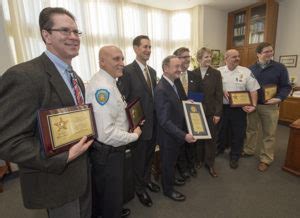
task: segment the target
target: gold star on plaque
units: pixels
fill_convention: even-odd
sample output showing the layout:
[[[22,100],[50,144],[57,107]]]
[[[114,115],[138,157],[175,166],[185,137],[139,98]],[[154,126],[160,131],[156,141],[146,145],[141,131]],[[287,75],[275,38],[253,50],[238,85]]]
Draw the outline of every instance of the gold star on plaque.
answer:
[[[59,121],[60,122],[55,123],[54,125],[58,127],[58,131],[62,130],[63,129],[67,129],[66,125],[68,122],[66,119],[64,122],[64,119],[63,121],[61,117]]]

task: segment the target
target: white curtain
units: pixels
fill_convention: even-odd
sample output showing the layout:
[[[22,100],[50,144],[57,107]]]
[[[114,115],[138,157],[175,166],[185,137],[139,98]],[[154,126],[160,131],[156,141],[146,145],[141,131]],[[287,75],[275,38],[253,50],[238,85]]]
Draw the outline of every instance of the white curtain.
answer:
[[[80,55],[73,60],[72,65],[84,81],[88,81],[91,77],[98,69],[98,52],[100,47],[106,44],[113,44],[118,46],[123,50],[125,58],[125,63],[129,63],[133,61],[135,57],[132,47],[132,41],[135,36],[142,34],[148,35],[152,42],[152,53],[148,64],[157,70],[159,76],[162,74],[161,65],[163,58],[172,53],[177,47],[184,46],[189,47],[193,51],[197,49],[197,41],[199,21],[197,13],[192,9],[177,11],[170,11],[153,8],[118,0],[30,0],[2,0],[5,23],[5,27],[16,63],[26,61],[38,56],[45,50],[45,46],[40,36],[38,21],[38,17],[41,10],[45,7],[63,7],[73,13],[76,19],[79,29],[83,31],[81,42]]]

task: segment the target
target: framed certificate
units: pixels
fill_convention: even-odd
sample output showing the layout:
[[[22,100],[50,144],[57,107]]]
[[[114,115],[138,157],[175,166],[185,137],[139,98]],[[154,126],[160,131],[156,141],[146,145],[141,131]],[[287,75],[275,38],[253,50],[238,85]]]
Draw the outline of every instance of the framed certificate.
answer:
[[[81,105],[69,107],[47,110],[42,109],[38,111],[38,120],[41,138],[44,149],[46,156],[52,156],[59,153],[66,151],[73,145],[80,141],[83,136],[87,136],[89,139],[97,137],[97,133],[93,111],[91,103],[86,105]]]
[[[247,91],[231,91],[233,92],[228,92],[229,96],[229,102],[231,107],[238,107],[249,106],[253,105],[252,103],[252,99],[249,92]]]
[[[276,96],[277,92],[277,85],[275,84],[270,84],[262,86],[263,96],[264,102],[265,102]]]
[[[202,103],[198,102],[183,101],[182,100],[185,117],[186,122],[188,130],[189,133],[193,135],[195,139],[211,139],[211,135],[207,122],[204,111],[202,105]]]
[[[145,116],[140,102],[140,98],[138,98],[128,104],[126,108],[126,111],[129,122],[130,130],[133,130],[142,123],[143,120],[144,122]]]

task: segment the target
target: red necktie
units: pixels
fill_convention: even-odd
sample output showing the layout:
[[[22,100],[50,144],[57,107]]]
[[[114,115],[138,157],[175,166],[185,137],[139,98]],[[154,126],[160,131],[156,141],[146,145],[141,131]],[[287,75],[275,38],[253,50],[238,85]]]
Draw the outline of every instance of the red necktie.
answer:
[[[75,95],[77,105],[83,105],[84,103],[84,98],[83,98],[81,90],[78,84],[78,81],[74,73],[75,73],[72,69],[70,70],[68,70],[70,74],[71,78],[71,84],[72,84]]]

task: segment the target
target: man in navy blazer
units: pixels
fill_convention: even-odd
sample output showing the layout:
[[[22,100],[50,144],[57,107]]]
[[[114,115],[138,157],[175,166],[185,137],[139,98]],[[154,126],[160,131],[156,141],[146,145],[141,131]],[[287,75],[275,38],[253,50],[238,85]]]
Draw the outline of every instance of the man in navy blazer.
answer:
[[[184,114],[182,104],[175,85],[174,84],[174,80],[180,78],[181,68],[181,62],[178,57],[172,55],[167,57],[163,61],[162,66],[164,74],[155,89],[154,94],[155,110],[159,113],[156,113],[158,124],[158,128],[157,141],[160,146],[162,166],[162,184],[164,195],[176,201],[185,201],[185,196],[173,188],[174,183],[175,165],[179,152],[180,146],[186,142],[191,143],[196,141],[192,135],[186,132]]]
[[[124,67],[123,76],[118,79],[118,86],[125,99],[128,104],[139,97],[145,116],[145,122],[142,128],[142,134],[137,142],[134,143],[133,149],[133,157],[135,176],[135,191],[140,201],[144,206],[151,207],[153,203],[151,198],[147,192],[146,188],[153,192],[159,192],[160,188],[158,185],[151,181],[151,169],[156,143],[156,123],[154,107],[153,91],[156,85],[156,71],[147,64],[151,54],[151,42],[148,36],[144,35],[138,35],[133,41],[133,48],[136,54],[136,59],[130,64]]]

